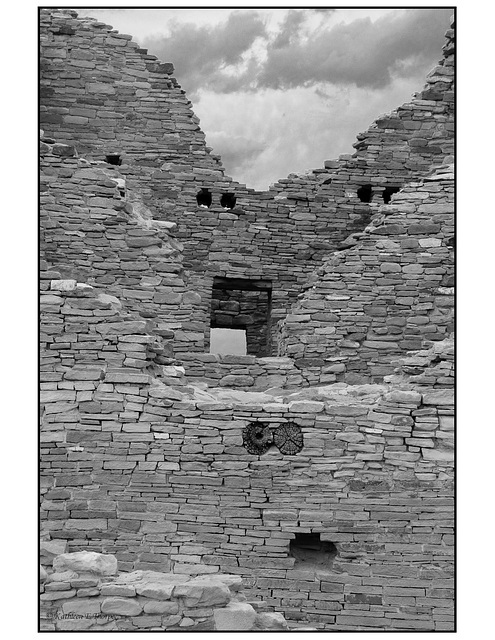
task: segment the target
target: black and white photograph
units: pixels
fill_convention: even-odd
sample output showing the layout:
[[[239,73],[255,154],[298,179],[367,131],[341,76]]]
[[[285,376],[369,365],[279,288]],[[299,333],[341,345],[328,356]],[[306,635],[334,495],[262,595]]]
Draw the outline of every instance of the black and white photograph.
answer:
[[[112,6],[38,6],[38,18],[39,214],[39,577],[38,632],[100,632],[235,633],[456,632],[455,317],[456,183],[456,6],[159,6],[123,5]]]

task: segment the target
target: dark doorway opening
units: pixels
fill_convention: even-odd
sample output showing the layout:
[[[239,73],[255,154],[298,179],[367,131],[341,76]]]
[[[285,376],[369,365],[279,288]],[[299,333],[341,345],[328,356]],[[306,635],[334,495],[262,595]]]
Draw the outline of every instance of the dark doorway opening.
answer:
[[[243,328],[246,333],[246,354],[261,357],[267,357],[270,353],[270,325],[272,286],[271,281],[234,278],[215,277],[212,290],[210,325],[212,330],[217,328],[238,330]]]

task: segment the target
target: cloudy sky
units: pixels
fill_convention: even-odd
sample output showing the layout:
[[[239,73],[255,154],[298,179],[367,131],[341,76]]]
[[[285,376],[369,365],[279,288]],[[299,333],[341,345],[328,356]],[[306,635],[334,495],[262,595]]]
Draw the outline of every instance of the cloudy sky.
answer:
[[[279,178],[322,166],[323,161],[353,152],[352,145],[358,133],[367,129],[373,120],[403,103],[423,86],[426,73],[441,59],[441,51],[452,8],[278,9],[253,8],[207,9],[121,9],[79,9],[79,14],[92,16],[129,35],[162,61],[174,63],[176,77],[192,102],[210,146],[221,156],[228,175],[250,187],[264,189]]]

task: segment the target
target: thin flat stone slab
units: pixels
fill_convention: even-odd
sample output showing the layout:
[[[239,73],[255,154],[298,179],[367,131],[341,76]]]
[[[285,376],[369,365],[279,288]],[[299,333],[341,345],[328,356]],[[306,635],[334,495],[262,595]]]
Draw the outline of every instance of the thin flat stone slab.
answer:
[[[114,584],[110,584],[102,585],[100,591],[102,596],[109,596],[130,597],[134,597],[136,594],[135,586],[119,584]]]
[[[134,584],[140,582],[165,582],[173,584],[180,584],[188,581],[189,577],[177,574],[160,572],[149,570],[137,570],[129,573],[120,575],[114,582],[117,583]]]
[[[304,401],[294,401],[289,403],[288,408],[290,412],[297,413],[318,413],[324,410],[325,406],[323,402],[315,402],[303,400]]]
[[[72,589],[67,591],[56,591],[43,593],[39,596],[41,601],[52,601],[73,598],[76,594],[76,589]]]

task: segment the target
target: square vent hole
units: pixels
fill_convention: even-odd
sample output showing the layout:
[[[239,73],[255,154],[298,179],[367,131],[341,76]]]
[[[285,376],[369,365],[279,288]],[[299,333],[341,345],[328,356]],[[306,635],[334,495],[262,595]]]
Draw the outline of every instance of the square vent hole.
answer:
[[[296,533],[295,538],[290,541],[289,556],[295,558],[295,563],[294,568],[301,569],[312,569],[317,570],[330,569],[337,554],[337,549],[334,543],[320,539],[320,533]]]
[[[105,159],[107,163],[112,165],[119,166],[122,164],[122,160],[119,154],[113,153],[109,154],[106,154]]]

